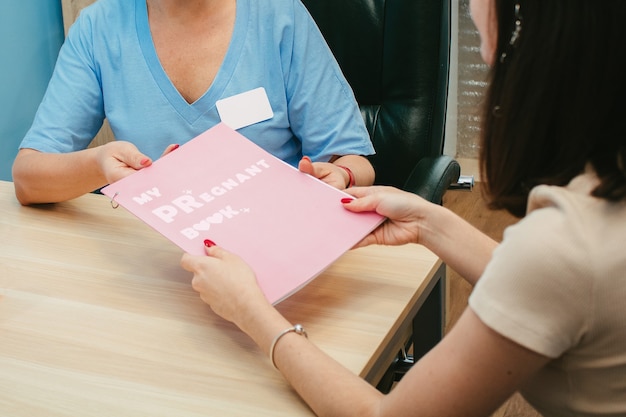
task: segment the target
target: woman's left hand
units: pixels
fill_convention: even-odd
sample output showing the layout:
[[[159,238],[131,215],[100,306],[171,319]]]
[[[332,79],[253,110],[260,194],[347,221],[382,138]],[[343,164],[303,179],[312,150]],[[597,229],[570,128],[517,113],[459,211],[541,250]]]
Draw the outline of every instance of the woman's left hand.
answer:
[[[348,173],[345,170],[334,164],[329,162],[312,162],[310,158],[305,155],[300,161],[298,167],[300,171],[308,174],[338,189],[342,190],[346,188],[349,181]]]

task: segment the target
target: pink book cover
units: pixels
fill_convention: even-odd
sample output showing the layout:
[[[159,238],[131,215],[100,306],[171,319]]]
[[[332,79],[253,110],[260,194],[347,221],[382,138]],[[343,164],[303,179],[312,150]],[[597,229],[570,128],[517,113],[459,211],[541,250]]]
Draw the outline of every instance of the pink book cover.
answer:
[[[269,301],[275,304],[297,291],[314,278],[382,222],[385,218],[375,213],[352,213],[343,208],[340,200],[347,194],[303,173],[272,155],[237,132],[221,123],[203,133],[147,167],[102,189],[103,193],[169,239],[187,253],[204,255],[204,240],[209,239],[226,249],[241,256],[255,271],[260,286]]]

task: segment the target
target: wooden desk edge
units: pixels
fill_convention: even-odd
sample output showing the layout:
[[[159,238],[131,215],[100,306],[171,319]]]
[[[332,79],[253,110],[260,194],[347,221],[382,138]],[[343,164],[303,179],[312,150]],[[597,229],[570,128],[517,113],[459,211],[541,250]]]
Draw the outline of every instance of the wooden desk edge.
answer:
[[[445,280],[445,264],[438,258],[428,275],[424,280],[424,285],[416,289],[404,315],[405,319],[399,318],[393,327],[389,330],[385,345],[380,345],[379,349],[372,357],[361,372],[360,376],[374,386],[378,384],[388,369],[407,342],[413,331],[413,319],[440,280]],[[441,307],[445,309],[445,305]]]

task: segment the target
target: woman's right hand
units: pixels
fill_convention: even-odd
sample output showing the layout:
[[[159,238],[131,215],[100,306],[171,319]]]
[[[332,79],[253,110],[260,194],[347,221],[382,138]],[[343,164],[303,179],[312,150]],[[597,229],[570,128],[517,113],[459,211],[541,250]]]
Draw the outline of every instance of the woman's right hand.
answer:
[[[388,219],[356,245],[356,247],[366,246],[371,244],[392,245],[400,245],[408,243],[420,243],[420,233],[424,223],[425,214],[429,212],[435,205],[416,195],[393,187],[378,186],[370,187],[356,187],[343,190],[356,198],[348,202],[344,202],[344,207],[348,210],[354,212],[376,212]]]
[[[391,187],[351,187],[344,191],[356,198],[343,200],[345,209],[355,212],[374,211],[388,219],[354,247],[366,246],[371,244],[392,245],[400,245],[408,243],[416,243],[424,246],[441,258],[446,264],[456,271],[473,286],[482,274],[498,243],[465,220],[445,207],[430,202],[414,194]]]
[[[109,184],[114,182],[152,164],[152,160],[138,150],[134,144],[124,141],[112,141],[100,147],[100,151],[98,156],[98,160],[102,171]],[[165,156],[178,148],[179,144],[169,144],[160,157]]]
[[[152,160],[148,157],[140,152],[134,144],[124,141],[111,141],[97,148],[98,149],[97,160],[101,171],[106,180],[107,184],[113,183],[135,172],[152,164]]]

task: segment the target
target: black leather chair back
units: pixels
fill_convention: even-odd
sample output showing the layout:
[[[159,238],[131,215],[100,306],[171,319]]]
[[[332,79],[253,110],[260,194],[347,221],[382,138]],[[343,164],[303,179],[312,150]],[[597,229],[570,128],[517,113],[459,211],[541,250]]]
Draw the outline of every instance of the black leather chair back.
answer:
[[[449,0],[303,0],[327,41],[354,91],[377,154],[370,159],[376,171],[376,183],[405,188],[405,183],[421,158],[441,156],[443,150],[449,67],[450,11]]]

